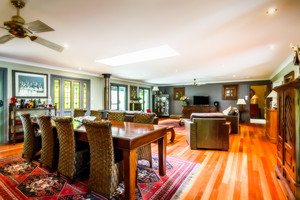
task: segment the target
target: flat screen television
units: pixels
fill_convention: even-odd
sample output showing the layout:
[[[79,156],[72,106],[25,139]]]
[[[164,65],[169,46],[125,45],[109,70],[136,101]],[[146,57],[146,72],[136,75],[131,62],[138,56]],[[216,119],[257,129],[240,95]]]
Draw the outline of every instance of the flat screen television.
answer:
[[[209,96],[194,96],[193,99],[193,104],[196,105],[209,105]]]

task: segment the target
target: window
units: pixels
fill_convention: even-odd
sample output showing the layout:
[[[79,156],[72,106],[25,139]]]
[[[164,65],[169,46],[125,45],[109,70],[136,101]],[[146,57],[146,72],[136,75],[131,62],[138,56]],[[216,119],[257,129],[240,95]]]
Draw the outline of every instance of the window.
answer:
[[[54,81],[54,105],[58,106],[57,107],[57,109],[60,109],[60,80],[56,79]]]
[[[74,80],[73,85],[73,108],[75,109],[79,109],[80,107],[80,84],[79,82],[75,82]]]
[[[64,109],[71,109],[71,81],[64,81]]]
[[[83,83],[83,109],[86,109],[87,107],[88,96],[87,93],[87,83]]]
[[[141,99],[140,102],[142,105],[142,109],[145,113],[147,110],[148,109],[150,109],[150,89],[148,88],[144,88],[140,87],[139,90],[139,95]]]
[[[110,107],[111,110],[126,110],[127,108],[127,86],[118,84],[111,84],[110,91],[111,89]]]

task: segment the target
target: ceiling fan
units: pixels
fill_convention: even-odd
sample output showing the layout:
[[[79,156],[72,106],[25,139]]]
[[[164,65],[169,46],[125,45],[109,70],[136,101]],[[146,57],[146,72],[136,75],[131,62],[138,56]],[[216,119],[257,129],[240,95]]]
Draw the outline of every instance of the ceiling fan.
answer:
[[[55,30],[44,23],[42,21],[38,20],[25,24],[25,20],[19,15],[19,10],[25,6],[25,2],[22,0],[11,0],[11,3],[16,7],[17,11],[17,15],[11,17],[11,21],[8,21],[4,22],[4,27],[0,26],[0,28],[2,28],[8,30],[9,34],[4,36],[0,37],[0,44],[3,44],[7,42],[16,37],[18,38],[22,38],[29,37],[31,41],[38,43],[52,49],[56,51],[61,52],[63,51],[64,47],[42,38],[37,36],[33,35],[33,31],[35,33],[47,32],[49,31],[53,31]]]

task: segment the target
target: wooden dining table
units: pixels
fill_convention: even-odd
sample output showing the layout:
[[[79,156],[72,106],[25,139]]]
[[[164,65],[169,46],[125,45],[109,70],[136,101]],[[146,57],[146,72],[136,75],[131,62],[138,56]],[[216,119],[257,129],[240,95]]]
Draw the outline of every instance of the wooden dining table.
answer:
[[[137,148],[149,143],[156,141],[158,142],[158,152],[159,176],[166,176],[166,150],[167,140],[168,126],[161,125],[145,124],[139,123],[125,122],[111,121],[112,125],[112,133],[114,145],[115,148],[122,150],[123,154],[124,175],[125,195],[125,199],[135,199],[136,180],[137,158]],[[88,140],[85,128],[81,123],[74,120],[74,132],[76,140],[88,142]]]

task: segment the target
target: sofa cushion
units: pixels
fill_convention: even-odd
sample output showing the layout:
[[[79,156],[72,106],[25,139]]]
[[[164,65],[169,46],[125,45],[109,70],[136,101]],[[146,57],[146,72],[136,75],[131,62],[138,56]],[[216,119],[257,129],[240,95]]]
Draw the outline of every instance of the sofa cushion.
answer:
[[[222,113],[217,112],[213,112],[211,113],[193,113],[191,114],[191,118],[189,119],[193,120],[193,118],[224,118],[225,115]]]
[[[228,107],[228,108],[223,111],[224,116],[225,115],[228,115],[231,110],[231,106]]]

